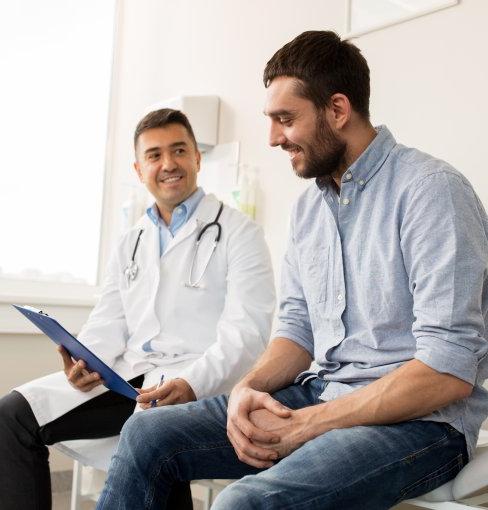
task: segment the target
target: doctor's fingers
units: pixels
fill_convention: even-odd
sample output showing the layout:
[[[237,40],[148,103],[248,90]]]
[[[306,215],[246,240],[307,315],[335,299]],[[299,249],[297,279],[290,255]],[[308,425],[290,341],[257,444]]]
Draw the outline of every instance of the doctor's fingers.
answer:
[[[77,386],[77,390],[78,389],[83,392],[88,392],[100,385],[104,384],[104,380],[100,379],[93,382],[87,384],[83,386]]]
[[[233,446],[237,456],[240,461],[257,468],[268,468],[273,465],[273,461],[277,459],[278,455],[275,451],[258,446],[254,444],[236,428],[228,428],[227,435]]]
[[[149,403],[154,400],[164,399],[169,396],[172,392],[174,387],[169,380],[168,382],[164,383],[158,388],[154,387],[148,390],[141,390],[141,394],[135,399],[141,404],[145,403]]]
[[[146,388],[136,388],[136,389],[139,393],[141,395],[154,391],[157,387],[158,386],[154,385],[153,386]]]
[[[68,375],[68,373],[72,368],[75,364],[75,363],[68,352],[61,346],[57,346],[59,347],[57,349],[60,354],[62,358],[65,373]]]
[[[140,402],[140,407],[144,409],[152,408],[152,401],[156,401],[156,407],[159,407],[167,405],[182,403],[186,403],[188,401],[181,398],[181,393],[176,390],[171,390],[163,395],[159,395],[158,391],[153,393],[154,396],[147,402]]]
[[[87,391],[83,388],[94,383],[100,384],[100,376],[97,372],[88,373],[86,370],[82,369],[82,371],[78,371],[72,370],[68,377],[69,382],[75,386],[79,389],[84,389],[82,390]]]

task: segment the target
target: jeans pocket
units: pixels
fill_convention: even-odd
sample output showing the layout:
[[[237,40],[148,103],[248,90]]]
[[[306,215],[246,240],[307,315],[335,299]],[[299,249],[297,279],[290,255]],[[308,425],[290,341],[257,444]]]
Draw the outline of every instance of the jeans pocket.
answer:
[[[440,467],[438,467],[434,470],[420,479],[412,483],[401,490],[397,503],[403,500],[423,495],[441,486],[454,478],[464,466],[463,454],[461,453]]]

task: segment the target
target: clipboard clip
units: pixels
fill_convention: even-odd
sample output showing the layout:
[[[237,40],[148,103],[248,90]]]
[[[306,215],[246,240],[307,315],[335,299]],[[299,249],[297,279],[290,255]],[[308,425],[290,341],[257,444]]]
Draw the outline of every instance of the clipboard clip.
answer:
[[[39,310],[33,307],[28,305],[25,305],[22,307],[32,312],[39,313],[37,314],[43,315],[49,317],[49,315],[41,310]]]

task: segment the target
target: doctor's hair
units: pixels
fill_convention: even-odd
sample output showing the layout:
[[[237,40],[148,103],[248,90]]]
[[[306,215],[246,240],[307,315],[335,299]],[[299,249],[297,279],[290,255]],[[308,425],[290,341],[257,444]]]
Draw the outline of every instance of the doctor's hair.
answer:
[[[134,148],[137,153],[137,145],[140,135],[147,130],[158,128],[163,128],[172,124],[178,124],[184,127],[186,130],[196,149],[197,147],[197,142],[191,125],[186,115],[181,111],[168,108],[164,108],[149,113],[143,118],[138,123],[134,133]]]
[[[297,84],[297,92],[300,96],[313,102],[316,108],[320,109],[328,105],[331,97],[338,92],[347,96],[354,110],[367,120],[369,119],[370,75],[368,64],[358,48],[348,41],[342,39],[333,31],[306,31],[301,34],[278,50],[268,62],[264,71],[263,80],[266,88],[277,77],[291,77],[300,80]]]

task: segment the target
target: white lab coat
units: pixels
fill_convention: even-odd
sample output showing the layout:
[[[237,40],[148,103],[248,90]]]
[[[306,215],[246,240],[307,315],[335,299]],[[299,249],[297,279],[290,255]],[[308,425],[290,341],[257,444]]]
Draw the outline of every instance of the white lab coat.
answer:
[[[219,208],[219,201],[212,195],[205,195],[193,215],[170,242],[163,255],[159,256],[159,230],[146,215],[123,236],[111,258],[101,296],[78,337],[85,344],[126,380],[145,373],[144,388],[156,384],[163,372],[167,379],[181,377],[188,381],[198,398],[225,393],[246,373],[264,349],[269,337],[275,299],[271,262],[261,228],[241,213],[226,206],[221,213],[222,236],[206,270],[199,289],[186,287],[197,236],[203,225],[214,220]],[[103,386],[86,393],[71,388],[63,371],[34,380],[16,388],[28,400],[40,425],[46,424],[105,391]],[[199,276],[211,249],[217,230],[213,227],[203,236],[195,265],[193,281]],[[131,259],[138,232],[144,228],[135,259],[139,268],[137,278],[129,284],[123,272]],[[146,352],[142,346],[150,339],[153,352]]]

